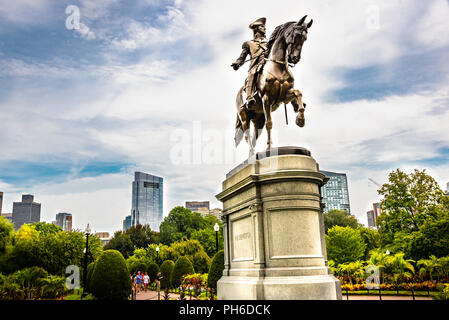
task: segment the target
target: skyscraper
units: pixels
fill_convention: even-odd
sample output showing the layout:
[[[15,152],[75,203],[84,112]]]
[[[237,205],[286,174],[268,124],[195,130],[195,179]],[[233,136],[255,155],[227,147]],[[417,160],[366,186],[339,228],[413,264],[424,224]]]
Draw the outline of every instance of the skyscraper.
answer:
[[[380,208],[380,203],[373,203],[373,210],[368,211],[367,214],[368,223],[368,227],[373,228],[377,228],[377,224],[376,223],[378,216],[380,216],[381,212],[382,212]]]
[[[63,229],[65,231],[71,231],[72,229],[72,214],[68,213],[58,213],[56,216],[56,225],[57,225]]]
[[[347,177],[345,173],[338,173],[327,171],[319,171],[324,174],[330,178],[326,185],[321,188],[322,197],[325,205],[324,212],[328,212],[331,210],[346,210],[350,215],[350,206],[348,186]]]
[[[2,212],[3,195],[3,192],[0,192],[0,216]]]
[[[446,191],[446,195],[448,195],[449,197],[449,181],[447,184]]]
[[[159,231],[159,226],[163,217],[163,178],[141,172],[135,172],[135,179],[132,184],[132,206],[131,213],[132,227],[138,224],[145,225],[150,225],[151,230]]]
[[[129,229],[132,225],[132,217],[130,214],[128,217],[127,215],[123,221],[123,231],[125,231]]]
[[[40,218],[41,204],[34,202],[34,195],[22,195],[22,202],[13,202],[13,206],[12,219],[14,223],[14,227],[17,231],[23,224],[31,223],[40,222]]]

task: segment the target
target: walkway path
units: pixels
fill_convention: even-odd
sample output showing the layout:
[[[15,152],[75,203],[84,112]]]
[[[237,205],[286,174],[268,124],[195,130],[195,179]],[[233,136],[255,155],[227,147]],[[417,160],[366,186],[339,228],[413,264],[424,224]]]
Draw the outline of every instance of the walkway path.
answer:
[[[379,300],[379,296],[371,295],[349,295],[349,300]],[[413,300],[412,296],[394,296],[382,295],[382,300]],[[414,300],[432,300],[432,297],[428,297],[419,296],[414,298],[416,299]],[[347,296],[343,294],[343,300],[347,300]]]
[[[136,300],[158,300],[158,292],[154,291],[147,290],[146,292],[139,292],[137,295]],[[379,296],[371,295],[349,295],[349,300],[379,300]],[[381,300],[412,300],[412,296],[393,296],[383,295]],[[169,293],[169,299],[174,299],[179,300],[179,294]],[[414,298],[416,300],[432,300],[432,297],[427,297],[419,296]],[[164,293],[162,290],[160,294],[160,299],[163,300],[164,298]],[[342,300],[347,300],[347,296],[343,294]],[[187,301],[189,298],[187,295]]]
[[[137,293],[136,300],[158,300],[158,294],[156,291],[152,291],[148,290],[146,292],[142,291],[142,292]],[[178,294],[170,293],[169,295],[169,299],[179,299],[179,295]],[[164,300],[164,293],[162,290],[160,293],[160,299],[163,300]]]

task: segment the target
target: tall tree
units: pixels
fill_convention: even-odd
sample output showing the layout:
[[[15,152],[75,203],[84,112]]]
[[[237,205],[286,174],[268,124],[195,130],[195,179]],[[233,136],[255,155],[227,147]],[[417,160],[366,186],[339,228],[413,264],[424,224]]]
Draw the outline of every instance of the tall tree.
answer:
[[[381,203],[381,207],[386,213],[379,216],[377,220],[379,231],[387,243],[393,242],[395,232],[405,231],[409,232],[418,231],[427,219],[437,217],[440,211],[444,211],[449,209],[449,201],[434,179],[430,176],[426,174],[425,170],[421,171],[415,169],[411,174],[407,174],[399,169],[389,173],[389,182],[384,184],[378,192],[383,198]]]
[[[348,226],[355,229],[361,226],[362,226],[357,220],[355,216],[350,215],[347,211],[341,210],[331,210],[328,212],[323,214],[324,218],[325,229],[326,235],[328,230],[334,226],[339,226],[344,227]]]
[[[398,169],[390,173],[388,183],[384,184],[378,192],[383,196],[381,207],[384,212],[376,219],[383,246],[391,246],[394,252],[401,251],[405,253],[406,258],[417,260],[426,258],[433,254],[437,256],[449,255],[449,199],[439,187],[437,182],[424,171],[415,170],[411,173],[407,174]]]
[[[328,258],[330,260],[334,260],[336,264],[352,262],[359,260],[364,257],[366,244],[364,242],[361,236],[359,231],[350,227],[335,226],[328,230],[328,234],[326,236],[326,242]]]
[[[207,220],[202,217],[200,213],[193,212],[183,207],[178,206],[172,209],[167,217],[163,221],[160,226],[160,241],[164,244],[169,245],[174,242],[186,238],[188,239],[191,238],[191,234],[196,230],[204,229],[208,224]]]

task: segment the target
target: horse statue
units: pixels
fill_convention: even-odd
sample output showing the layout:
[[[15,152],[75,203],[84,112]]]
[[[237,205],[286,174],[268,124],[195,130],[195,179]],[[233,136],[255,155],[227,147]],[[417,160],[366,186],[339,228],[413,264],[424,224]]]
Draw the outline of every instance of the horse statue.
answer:
[[[271,139],[272,120],[271,113],[278,109],[279,105],[283,102],[286,112],[286,105],[291,103],[294,111],[297,115],[295,123],[300,127],[304,127],[305,123],[305,119],[304,114],[306,105],[302,100],[302,93],[298,90],[294,88],[294,78],[289,68],[295,66],[300,60],[302,48],[304,43],[307,39],[307,33],[313,22],[313,20],[306,24],[306,15],[298,21],[288,22],[275,28],[268,42],[265,54],[265,61],[256,82],[256,86],[258,93],[255,97],[255,103],[250,107],[245,103],[243,97],[245,86],[242,86],[237,95],[236,101],[237,109],[237,116],[235,138],[235,144],[237,147],[244,136],[249,146],[249,156],[253,155],[257,139],[265,125],[267,132],[267,150],[271,149],[272,140]],[[254,131],[253,135],[250,134],[250,123],[253,123]]]

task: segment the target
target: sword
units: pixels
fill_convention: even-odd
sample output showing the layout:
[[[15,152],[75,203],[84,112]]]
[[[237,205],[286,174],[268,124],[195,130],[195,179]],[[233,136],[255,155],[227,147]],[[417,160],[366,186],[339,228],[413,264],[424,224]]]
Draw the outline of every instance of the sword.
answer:
[[[284,109],[285,113],[286,125],[288,125],[287,111],[286,107],[286,103],[284,103]]]

